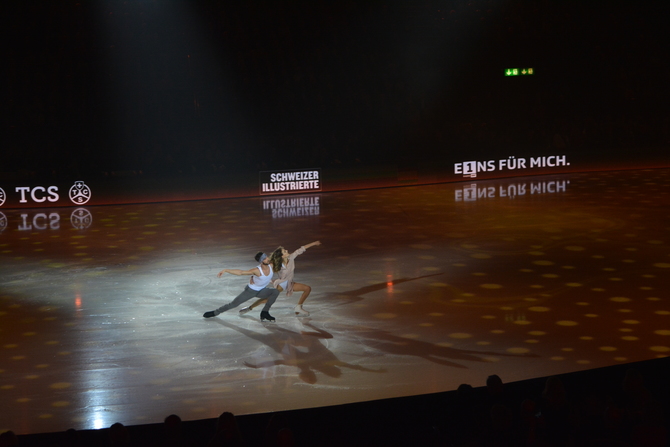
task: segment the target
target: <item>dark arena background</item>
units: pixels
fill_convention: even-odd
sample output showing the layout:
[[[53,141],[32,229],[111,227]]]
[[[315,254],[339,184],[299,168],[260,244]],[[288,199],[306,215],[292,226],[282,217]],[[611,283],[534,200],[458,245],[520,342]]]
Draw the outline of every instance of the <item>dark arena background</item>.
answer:
[[[90,445],[187,446],[227,445],[668,446],[670,322],[670,62],[668,1],[499,1],[495,0],[359,1],[64,1],[3,2],[2,148],[0,160],[0,446]],[[322,241],[296,258],[296,281],[312,286],[303,317],[293,314],[300,293],[282,294],[272,308],[276,323],[261,322],[257,310],[240,316],[237,308],[205,320],[202,314],[229,302],[243,289],[249,278],[219,273],[224,268],[251,269],[256,251],[272,252],[279,244],[292,251],[313,241]]]

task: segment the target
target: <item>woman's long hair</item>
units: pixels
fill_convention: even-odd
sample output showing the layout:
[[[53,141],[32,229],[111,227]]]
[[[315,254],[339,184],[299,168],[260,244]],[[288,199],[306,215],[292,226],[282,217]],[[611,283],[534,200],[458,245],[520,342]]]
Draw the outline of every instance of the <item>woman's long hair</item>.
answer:
[[[271,254],[270,259],[270,261],[272,265],[274,273],[275,272],[279,272],[281,269],[283,262],[283,248],[284,247],[280,246]]]

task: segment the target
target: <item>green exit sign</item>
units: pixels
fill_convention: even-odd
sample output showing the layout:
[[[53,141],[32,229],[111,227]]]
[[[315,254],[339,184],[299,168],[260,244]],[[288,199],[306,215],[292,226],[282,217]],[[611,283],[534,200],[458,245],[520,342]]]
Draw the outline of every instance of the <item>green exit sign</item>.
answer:
[[[534,69],[532,68],[508,68],[504,70],[505,76],[520,76],[533,75],[534,73]]]

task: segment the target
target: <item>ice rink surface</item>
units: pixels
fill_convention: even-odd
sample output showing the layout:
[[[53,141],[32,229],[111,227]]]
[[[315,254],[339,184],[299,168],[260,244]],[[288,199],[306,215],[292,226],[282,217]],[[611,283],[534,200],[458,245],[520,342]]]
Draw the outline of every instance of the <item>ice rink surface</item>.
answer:
[[[239,415],[322,406],[452,390],[464,382],[481,387],[490,373],[510,382],[667,356],[670,351],[670,169],[586,173],[291,196],[78,208],[0,210],[0,429],[22,434],[102,428],[117,422],[132,425],[160,422],[172,412],[187,420],[215,418],[224,410]],[[207,320],[201,315],[232,300],[245,287],[247,277],[216,274],[223,268],[252,269],[256,251],[272,252],[279,244],[291,251],[317,239],[323,243],[296,258],[296,281],[313,286],[304,308],[312,314],[302,319],[292,313],[298,297],[282,294],[270,312],[278,322],[261,324],[256,311],[240,316],[236,309]]]

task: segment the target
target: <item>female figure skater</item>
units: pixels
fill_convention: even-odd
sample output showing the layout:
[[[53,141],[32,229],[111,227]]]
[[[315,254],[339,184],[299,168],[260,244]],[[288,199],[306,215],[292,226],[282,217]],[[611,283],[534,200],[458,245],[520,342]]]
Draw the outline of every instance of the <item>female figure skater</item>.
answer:
[[[297,316],[305,317],[311,315],[301,307],[311,292],[311,287],[305,284],[294,282],[295,258],[306,251],[309,247],[321,245],[320,241],[316,241],[303,246],[289,254],[289,252],[281,246],[276,249],[269,258],[275,272],[278,272],[278,278],[273,281],[273,285],[280,293],[285,290],[288,297],[295,291],[302,293],[297,305],[295,306],[294,311]],[[266,301],[262,299],[257,301],[250,306],[244,308],[239,311],[240,315],[244,314]]]

